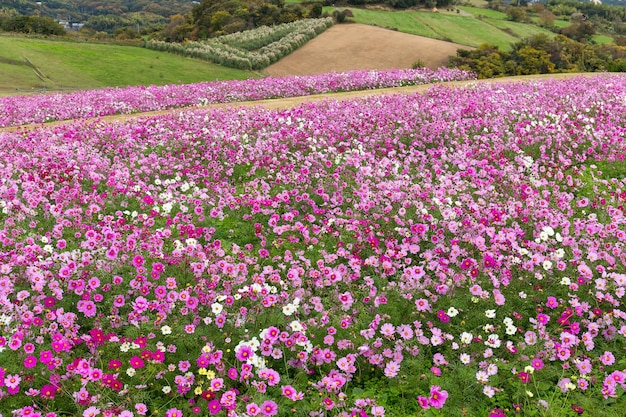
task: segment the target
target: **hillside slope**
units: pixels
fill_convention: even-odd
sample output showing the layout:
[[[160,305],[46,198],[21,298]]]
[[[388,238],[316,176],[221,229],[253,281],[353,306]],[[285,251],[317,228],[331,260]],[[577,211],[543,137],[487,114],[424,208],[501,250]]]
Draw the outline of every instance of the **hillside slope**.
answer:
[[[466,46],[362,24],[341,24],[332,27],[291,54],[265,69],[264,73],[271,76],[308,75],[357,69],[378,69],[409,68],[418,60],[422,61],[426,67],[434,69],[447,64],[449,55],[456,55],[457,48],[470,49]]]

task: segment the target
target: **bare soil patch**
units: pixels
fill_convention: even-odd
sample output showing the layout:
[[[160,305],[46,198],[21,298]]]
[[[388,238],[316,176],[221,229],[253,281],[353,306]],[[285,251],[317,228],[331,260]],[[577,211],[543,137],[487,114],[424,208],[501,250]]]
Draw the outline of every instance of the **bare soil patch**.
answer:
[[[263,73],[273,76],[308,75],[362,69],[375,69],[379,70],[401,68],[410,68],[417,60],[421,60],[428,68],[435,69],[448,64],[449,56],[456,55],[457,49],[473,49],[466,46],[362,24],[339,24],[330,28],[289,55],[265,69]]]

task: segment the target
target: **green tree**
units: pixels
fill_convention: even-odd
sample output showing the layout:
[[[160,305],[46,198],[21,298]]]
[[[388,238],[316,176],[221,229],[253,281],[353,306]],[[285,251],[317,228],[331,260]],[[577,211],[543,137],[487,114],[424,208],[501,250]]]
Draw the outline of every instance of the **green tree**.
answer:
[[[163,39],[168,42],[182,42],[189,37],[194,27],[187,17],[179,14],[170,17],[170,21],[168,25],[163,29],[162,34]]]
[[[211,26],[214,31],[219,31],[227,24],[231,21],[232,17],[231,13],[225,10],[219,10],[212,15],[211,22]]]
[[[539,12],[538,17],[540,26],[546,27],[550,28],[554,26],[555,21],[556,17],[551,11],[547,10],[543,10]]]
[[[63,35],[66,33],[63,27],[50,18],[46,17],[26,16],[21,15],[3,20],[2,25],[2,30],[10,32],[29,33],[47,35]]]
[[[522,22],[526,20],[526,12],[525,8],[514,6],[510,6],[506,9],[506,13],[510,20],[517,22]]]
[[[546,51],[533,48],[534,47],[528,45],[523,47],[517,51],[512,57],[517,64],[517,75],[541,74],[554,72],[555,66],[550,60],[550,56]]]
[[[450,58],[450,65],[463,69],[473,71],[480,79],[509,75],[507,71],[506,63],[510,58],[508,53],[500,50],[497,46],[486,44],[482,44],[477,49],[469,50],[459,49],[456,56]]]
[[[566,36],[577,41],[582,42],[588,41],[595,33],[594,25],[590,22],[585,21],[583,22],[577,22],[570,25],[560,30],[562,34]]]
[[[321,2],[315,2],[312,6],[309,15],[309,17],[313,18],[317,18],[321,16],[323,12],[323,7]]]

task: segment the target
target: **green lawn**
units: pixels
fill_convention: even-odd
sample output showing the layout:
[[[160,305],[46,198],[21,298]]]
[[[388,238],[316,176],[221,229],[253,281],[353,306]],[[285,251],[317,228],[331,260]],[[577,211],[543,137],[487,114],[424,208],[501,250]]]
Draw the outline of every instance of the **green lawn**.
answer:
[[[486,43],[496,45],[504,50],[510,50],[510,45],[526,37],[539,33],[543,33],[553,36],[552,32],[534,25],[519,23],[506,20],[506,14],[493,10],[467,6],[459,6],[463,13],[459,14],[442,11],[435,13],[428,11],[407,10],[399,11],[382,11],[348,7],[354,15],[353,21],[364,24],[368,24],[396,30],[406,33],[438,39],[442,39],[469,46],[476,47]],[[325,11],[331,14],[334,8],[326,6]],[[481,16],[480,20],[477,16]]]
[[[213,80],[242,79],[254,77],[253,73],[224,67],[209,63],[137,47],[94,43],[39,39],[2,35],[0,39],[0,92],[7,93],[26,90],[55,89],[86,89],[113,86],[183,83],[190,83]],[[38,73],[30,66],[26,64],[26,59],[38,68]]]
[[[572,23],[571,22],[564,20],[555,20],[553,25],[559,28],[563,28],[568,26]]]
[[[607,44],[612,43],[615,41],[614,40],[611,36],[605,35],[596,35],[592,37],[593,41],[594,41],[598,44]]]
[[[416,14],[418,21],[423,24],[435,30],[442,36],[456,43],[469,46],[477,47],[485,43],[496,45],[503,49],[510,49],[510,44],[519,40],[488,23],[472,17],[423,12]]]
[[[499,19],[506,19],[509,17],[505,13],[490,9],[477,7],[461,6],[455,6],[459,9],[476,17],[482,16],[485,17]]]
[[[493,25],[511,32],[520,39],[542,33],[552,37],[554,36],[554,33],[544,28],[532,25],[516,22],[506,20],[502,20],[487,18],[486,21]]]
[[[416,15],[420,12],[412,11],[379,11],[348,7],[354,15],[353,20],[358,23],[378,26],[385,28],[397,30],[401,32],[437,39],[441,39],[444,37],[435,31],[417,20]],[[325,7],[324,10],[331,14],[335,8],[333,7]]]

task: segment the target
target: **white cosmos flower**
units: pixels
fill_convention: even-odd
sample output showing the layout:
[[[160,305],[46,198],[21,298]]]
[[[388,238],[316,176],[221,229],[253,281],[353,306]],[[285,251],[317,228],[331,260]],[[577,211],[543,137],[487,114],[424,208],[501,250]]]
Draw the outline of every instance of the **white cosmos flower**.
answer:
[[[223,308],[223,306],[219,303],[216,302],[216,303],[211,304],[211,308],[212,312],[216,315],[218,315],[222,312]]]
[[[447,315],[450,317],[454,317],[458,315],[459,311],[454,307],[450,307],[447,311]]]
[[[286,304],[288,305],[283,306],[282,310],[284,315],[289,316],[291,316],[296,310],[295,306],[292,304]]]

